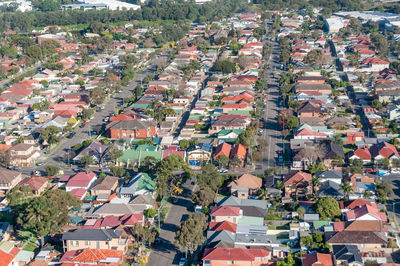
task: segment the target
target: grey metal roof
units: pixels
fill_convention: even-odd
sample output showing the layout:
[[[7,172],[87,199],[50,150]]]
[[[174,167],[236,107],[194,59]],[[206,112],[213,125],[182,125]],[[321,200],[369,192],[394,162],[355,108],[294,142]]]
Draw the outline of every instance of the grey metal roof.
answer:
[[[278,240],[277,240],[276,236],[261,235],[255,234],[236,234],[235,240],[235,244],[260,244],[265,245],[278,244],[278,246],[281,242]]]
[[[238,224],[237,226],[236,233],[249,234],[257,234],[266,235],[267,233],[268,227],[266,226],[247,225],[244,224]]]
[[[79,240],[98,241],[109,241],[113,239],[121,237],[122,231],[110,229],[77,229],[73,231],[64,232],[62,239],[65,240]]]
[[[266,215],[266,209],[258,208],[260,207],[250,206],[240,206],[240,208],[243,212],[243,216],[258,217],[264,218]]]
[[[335,255],[336,260],[343,260],[347,262],[348,263],[356,263],[363,264],[362,256],[361,255],[360,251],[357,247],[356,245],[334,245],[332,246],[334,257]]]
[[[268,202],[265,200],[242,199],[239,198],[234,196],[229,196],[227,197],[217,197],[217,206],[235,206],[239,207],[246,206],[251,206],[258,207],[263,209],[267,209]]]
[[[229,231],[223,230],[219,231],[207,231],[207,243],[210,243],[218,241],[222,241],[228,243],[234,243],[235,241],[235,234]]]

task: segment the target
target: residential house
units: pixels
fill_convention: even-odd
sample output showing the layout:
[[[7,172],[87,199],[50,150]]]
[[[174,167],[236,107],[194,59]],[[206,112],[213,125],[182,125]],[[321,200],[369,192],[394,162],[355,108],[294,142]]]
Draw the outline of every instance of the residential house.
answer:
[[[118,188],[117,189],[117,195],[121,198],[131,198],[138,195],[153,195],[156,185],[155,181],[146,173],[138,173],[137,175],[132,178],[131,179],[128,183],[129,184],[124,184]]]
[[[114,192],[118,185],[118,177],[112,176],[108,176],[97,179],[90,191],[91,191],[91,195],[99,196],[100,195],[110,195]]]
[[[394,159],[400,159],[400,156],[395,146],[385,141],[382,141],[381,143],[375,144],[371,146],[370,151],[372,159],[376,162],[378,162],[383,159],[389,159],[390,161]]]
[[[359,148],[354,151],[350,151],[347,155],[348,159],[351,160],[359,159],[363,161],[364,164],[368,164],[372,162],[372,157],[370,152],[368,148],[364,147],[366,148]]]
[[[376,251],[383,247],[385,248],[387,246],[388,240],[384,233],[379,232],[363,231],[342,231],[337,233],[330,232],[325,234],[326,243],[333,245],[353,245],[357,246],[360,250],[365,251]]]
[[[354,245],[333,245],[332,247],[334,259],[337,265],[361,266],[364,265],[361,254],[360,250]]]
[[[19,186],[25,186],[30,188],[34,194],[34,195],[38,196],[45,191],[49,183],[48,184],[48,179],[44,177],[34,175],[32,176],[27,178],[23,180],[19,183]]]
[[[308,173],[306,173],[302,171],[294,171],[292,172],[287,174],[284,179],[283,181],[285,189],[285,195],[286,197],[290,197],[294,199],[303,198],[312,193],[312,175]]]
[[[123,261],[123,250],[103,249],[99,249],[85,248],[87,249],[73,250],[65,252],[60,260],[61,263],[67,265],[71,264],[72,265],[88,265],[86,264],[95,265],[103,265],[105,262],[109,266],[114,266],[120,265]]]
[[[228,187],[230,187],[231,194],[238,197],[239,198],[247,199],[250,195],[255,195],[261,189],[262,185],[262,179],[256,176],[249,174],[243,174],[238,178],[234,180],[228,184]]]
[[[369,220],[376,221],[376,220],[380,221],[385,222],[387,221],[387,217],[385,213],[384,212],[380,212],[375,206],[372,206],[367,204],[360,207],[357,207],[353,209],[348,211],[344,214],[347,220],[347,221],[360,220],[364,220],[362,221]]]
[[[211,161],[212,155],[211,146],[210,144],[200,143],[200,144],[190,147],[187,151],[187,156],[189,164],[192,168],[199,168],[204,164],[210,161]]]
[[[120,250],[124,252],[126,251],[128,244],[128,239],[122,238],[122,231],[111,229],[76,229],[69,231],[65,232],[62,237],[63,244],[63,248],[64,252],[75,250],[88,249],[86,248],[97,249],[107,249]]]
[[[228,221],[236,224],[240,221],[239,220],[242,215],[241,209],[239,207],[225,206],[216,206],[215,208],[214,206],[210,213],[211,221],[214,222],[219,222]]]
[[[101,144],[101,143],[95,141],[91,143],[85,148],[76,156],[73,159],[74,162],[79,162],[83,156],[89,156],[93,158],[93,164],[101,164],[102,161],[104,157],[109,146]]]
[[[8,150],[10,155],[10,164],[16,166],[28,166],[34,163],[40,156],[40,147],[35,145],[21,143],[12,147]]]
[[[69,179],[66,185],[66,192],[70,192],[77,189],[82,189],[86,191],[93,185],[97,178],[96,174],[92,172],[88,173],[82,172],[80,172],[75,175]]]
[[[302,266],[314,266],[318,265],[325,266],[333,266],[332,256],[329,254],[318,253],[314,253],[312,254],[306,254],[302,255]]]
[[[237,158],[240,160],[241,164],[242,167],[245,159],[246,159],[247,151],[247,147],[241,144],[235,144],[232,149],[230,155],[231,159],[236,158]],[[231,162],[231,166],[233,166],[232,164],[232,160]]]
[[[158,128],[155,122],[151,121],[143,121],[137,119],[133,120],[125,120],[112,122],[107,126],[107,130],[109,137],[113,139],[122,138],[140,139],[151,138],[157,135],[159,129]]]
[[[9,170],[4,168],[0,168],[0,191],[3,195],[4,194],[9,191],[22,181],[23,177],[21,172],[17,171]]]
[[[264,249],[258,249],[236,248],[210,248],[205,250],[202,260],[204,266],[234,265],[243,266],[260,266],[267,265],[269,261],[271,256],[269,252]]]
[[[229,144],[225,142],[222,143],[218,145],[214,154],[214,160],[217,160],[218,157],[222,155],[227,156],[225,157],[229,159],[231,148],[232,146]]]

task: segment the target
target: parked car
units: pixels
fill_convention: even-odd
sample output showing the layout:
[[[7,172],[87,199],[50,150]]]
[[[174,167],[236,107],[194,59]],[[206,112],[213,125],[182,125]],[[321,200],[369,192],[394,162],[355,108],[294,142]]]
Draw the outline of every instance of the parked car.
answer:
[[[74,168],[73,171],[75,172],[79,172],[84,171],[80,168]]]
[[[391,174],[400,174],[400,170],[391,170]]]
[[[184,266],[186,264],[186,260],[185,257],[181,257],[179,261],[179,265],[182,266]]]
[[[106,167],[104,167],[100,169],[102,173],[103,172],[110,172],[110,169]]]

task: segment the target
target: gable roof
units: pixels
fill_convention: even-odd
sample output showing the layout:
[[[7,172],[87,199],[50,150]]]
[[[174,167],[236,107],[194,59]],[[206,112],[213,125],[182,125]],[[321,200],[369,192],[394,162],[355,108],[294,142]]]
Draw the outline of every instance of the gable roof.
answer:
[[[216,206],[215,208],[214,206],[210,213],[211,216],[239,216],[240,212],[240,208],[239,207],[225,206]]]
[[[8,184],[10,183],[21,174],[20,172],[6,169],[1,167],[0,170],[0,183],[4,184]]]
[[[289,173],[285,176],[284,180],[284,184],[287,185],[296,185],[296,186],[300,185],[304,185],[308,186],[311,183],[312,179],[312,175],[308,173],[306,173],[302,171],[295,171],[290,173]]]
[[[356,199],[354,200],[353,200],[342,202],[339,203],[339,207],[342,209],[354,209],[354,208],[366,205],[368,205],[372,206],[377,207],[376,203],[367,200],[361,199]]]
[[[325,241],[330,244],[336,244],[334,243],[341,244],[387,244],[388,240],[387,239],[383,234],[383,233],[378,232],[364,231],[341,231],[343,232],[338,232],[332,235],[328,234],[327,233],[327,238],[329,238]]]
[[[206,249],[204,253],[203,260],[207,260],[214,261],[212,260],[233,261],[254,261],[256,257],[267,257],[269,256],[269,252],[263,249],[257,249],[237,248],[214,248],[210,249]]]
[[[113,239],[121,237],[122,231],[115,230],[111,229],[77,229],[75,230],[69,231],[64,233],[62,237],[63,240],[83,240],[104,241],[109,241]]]
[[[367,204],[360,207],[356,207],[355,209],[347,211],[346,214],[347,220],[355,220],[368,214],[373,216],[377,219],[381,220],[381,221],[385,222],[387,221],[387,217],[385,213],[381,212],[376,208]]]
[[[228,221],[224,221],[222,222],[210,222],[209,226],[209,230],[213,231],[217,231],[226,230],[236,234],[237,224]]]
[[[247,173],[245,174],[244,174],[237,179],[234,180],[228,184],[228,187],[236,186],[249,188],[250,189],[257,189],[261,188],[262,184],[262,179],[256,176]]]
[[[217,146],[214,157],[214,159],[222,155],[225,155],[228,159],[230,154],[231,149],[231,145],[225,142],[224,142]]]
[[[66,185],[68,187],[86,187],[96,176],[96,174],[92,172],[88,173],[82,172],[80,172],[75,175],[76,176],[71,177]]]
[[[354,151],[350,151],[348,155],[349,159],[350,158],[353,156],[357,156],[359,159],[364,160],[371,160],[371,154],[368,148],[360,148]]]
[[[357,247],[356,245],[334,245],[332,246],[334,257],[335,255],[336,260],[342,260],[347,262],[348,263],[356,263],[363,264],[362,256],[361,255],[360,251]]]
[[[307,254],[303,255],[302,264],[304,266],[318,265],[325,266],[333,266],[332,259],[331,255],[329,254],[315,253],[313,254]]]
[[[389,158],[395,155],[398,157],[400,157],[400,156],[395,146],[385,141],[384,141],[382,142],[381,142],[372,146],[371,147],[370,151],[372,156],[375,157],[379,155],[380,155],[386,158]]]
[[[101,262],[106,260],[109,258],[117,258],[121,259],[123,255],[123,251],[121,250],[105,249],[94,249],[88,248],[83,250],[70,261],[77,262],[86,262],[90,263],[97,262]]]

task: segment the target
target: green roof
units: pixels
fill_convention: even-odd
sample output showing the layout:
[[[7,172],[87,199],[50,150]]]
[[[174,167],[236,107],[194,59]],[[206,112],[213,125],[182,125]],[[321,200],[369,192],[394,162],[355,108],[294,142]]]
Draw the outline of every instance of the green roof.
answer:
[[[231,110],[233,111],[228,111],[228,114],[234,114],[249,115],[250,113],[250,111],[244,110]]]
[[[156,151],[157,147],[153,145],[143,144],[145,145],[140,145],[135,149],[138,151]]]
[[[238,224],[249,225],[254,225],[263,226],[264,224],[264,219],[261,217],[241,216],[243,217],[241,219],[240,217]]]
[[[145,190],[150,191],[154,191],[156,186],[156,182],[146,173],[142,173],[141,177],[138,183],[138,185],[136,191]]]
[[[219,132],[218,133],[218,138],[222,138],[227,135],[231,133],[232,132],[237,134],[238,135],[242,133],[243,131],[243,129],[235,129],[231,130],[222,130]]]
[[[161,161],[162,157],[162,152],[161,150],[157,151],[148,151],[134,150],[130,149],[124,151],[122,156],[118,158],[118,162],[123,162],[125,163],[129,161],[130,162],[138,162],[140,156],[140,161],[142,161],[145,157],[149,156],[154,157],[157,161]]]
[[[150,105],[148,104],[143,104],[135,103],[130,106],[128,107],[139,107],[146,108]]]
[[[324,221],[321,220],[317,221],[313,221],[313,224],[314,228],[318,228],[320,227],[329,225],[331,223],[328,221]]]

